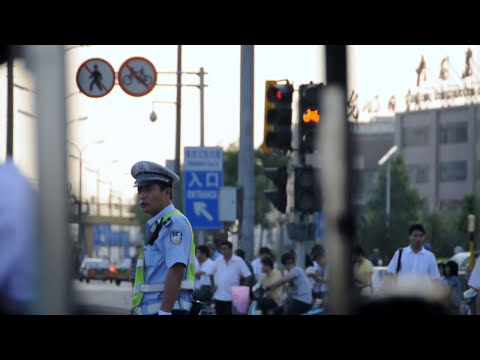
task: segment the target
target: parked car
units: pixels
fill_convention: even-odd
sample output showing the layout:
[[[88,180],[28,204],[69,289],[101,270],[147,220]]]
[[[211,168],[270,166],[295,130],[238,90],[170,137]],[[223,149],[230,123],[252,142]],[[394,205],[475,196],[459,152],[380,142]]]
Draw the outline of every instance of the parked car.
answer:
[[[85,280],[88,284],[91,279],[101,280],[106,281],[109,277],[109,269],[110,265],[108,260],[100,258],[85,258],[82,262],[80,267],[79,278],[80,282],[81,281]]]

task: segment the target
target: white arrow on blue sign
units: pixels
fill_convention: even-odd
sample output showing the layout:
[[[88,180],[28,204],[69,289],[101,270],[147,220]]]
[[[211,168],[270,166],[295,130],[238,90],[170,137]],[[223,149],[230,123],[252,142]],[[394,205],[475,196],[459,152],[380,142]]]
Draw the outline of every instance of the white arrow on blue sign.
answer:
[[[184,147],[184,213],[190,221],[193,229],[198,230],[210,230],[223,228],[222,224],[219,220],[218,207],[220,189],[223,185],[223,151],[221,147]]]

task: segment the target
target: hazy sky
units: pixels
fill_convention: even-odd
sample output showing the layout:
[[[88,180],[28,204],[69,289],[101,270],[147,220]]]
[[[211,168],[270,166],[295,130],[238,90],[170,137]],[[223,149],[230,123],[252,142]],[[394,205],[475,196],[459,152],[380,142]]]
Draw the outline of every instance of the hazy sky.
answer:
[[[86,167],[99,170],[101,179],[106,182],[113,181],[115,187],[125,189],[125,194],[133,195],[132,178],[128,174],[133,163],[139,160],[150,160],[165,164],[165,160],[175,158],[175,106],[171,104],[152,104],[152,101],[175,101],[176,91],[174,86],[157,86],[147,95],[140,97],[129,96],[116,84],[110,93],[100,98],[90,98],[79,92],[75,79],[79,66],[86,60],[93,58],[102,58],[111,64],[116,73],[124,61],[135,56],[145,57],[153,63],[157,72],[175,72],[177,64],[177,45],[99,45],[86,47],[73,47],[67,51],[67,69],[68,93],[78,93],[68,98],[69,111],[68,120],[76,119],[87,116],[89,120],[72,122],[69,126],[70,139],[81,148],[89,148],[83,152]],[[427,64],[427,76],[431,79],[438,78],[441,60],[449,55],[452,71],[461,74],[464,68],[466,50],[471,47],[476,58],[478,47],[465,45],[389,45],[379,46],[361,45],[351,47],[351,73],[350,84],[359,95],[358,104],[361,110],[375,95],[379,95],[380,110],[386,113],[388,100],[391,95],[396,95],[399,112],[403,110],[407,91],[416,87],[416,69],[423,53]],[[205,77],[205,141],[205,146],[226,146],[239,140],[240,117],[240,45],[183,45],[182,67],[184,72],[198,72],[201,66],[208,73]],[[255,50],[254,129],[254,144],[256,148],[263,142],[263,122],[265,81],[287,79],[294,84],[295,89],[303,83],[324,81],[323,46],[313,45],[256,45]],[[32,130],[33,120],[17,111],[34,112],[27,91],[15,88],[15,158],[22,170],[31,178],[35,178],[31,160],[34,156],[34,149],[28,144],[35,144]],[[200,93],[199,88],[184,86],[182,90],[182,158],[184,146],[200,146]],[[5,109],[0,114],[0,161],[4,161],[6,144],[6,96],[0,98],[0,108]],[[21,61],[17,61],[14,83],[32,88],[32,83]],[[84,178],[85,185],[84,192],[95,193],[95,175],[87,171]],[[157,84],[176,84],[176,75],[158,74]],[[0,88],[6,94],[6,70],[4,64],[0,68]],[[183,75],[182,84],[199,84],[199,77],[195,75]],[[154,123],[148,119],[153,109],[159,118]],[[78,160],[70,159],[73,172],[78,165]],[[78,151],[70,146],[69,152],[77,157]],[[98,140],[105,140],[103,145],[89,145]],[[369,114],[361,113],[361,120],[369,120]],[[79,176],[72,172],[72,183]]]

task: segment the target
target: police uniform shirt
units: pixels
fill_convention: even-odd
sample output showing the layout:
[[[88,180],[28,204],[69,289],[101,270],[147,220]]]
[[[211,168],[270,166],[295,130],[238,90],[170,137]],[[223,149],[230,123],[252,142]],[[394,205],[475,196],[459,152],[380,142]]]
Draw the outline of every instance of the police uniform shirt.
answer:
[[[144,271],[145,283],[152,284],[165,283],[168,269],[176,263],[181,263],[188,266],[192,236],[192,232],[188,221],[182,215],[174,215],[170,217],[171,221],[167,221],[162,227],[153,245],[145,245],[144,252],[144,262],[145,266]],[[151,235],[155,228],[152,226],[158,221],[160,222],[163,216],[176,209],[171,203],[158,214],[147,222],[147,240]],[[144,303],[158,302],[162,297],[163,293],[144,293]],[[186,298],[191,294],[191,291],[181,289],[179,297],[186,302]]]

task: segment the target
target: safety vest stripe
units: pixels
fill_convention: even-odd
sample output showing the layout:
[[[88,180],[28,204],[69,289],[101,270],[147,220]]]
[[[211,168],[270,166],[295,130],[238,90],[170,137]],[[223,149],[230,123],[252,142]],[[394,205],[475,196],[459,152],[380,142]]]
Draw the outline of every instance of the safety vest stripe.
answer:
[[[138,287],[140,287],[140,291],[145,292],[159,292],[164,290],[165,283],[159,283],[157,284],[142,284]],[[188,280],[183,280],[181,283],[181,289],[190,290],[194,289],[194,281]]]

